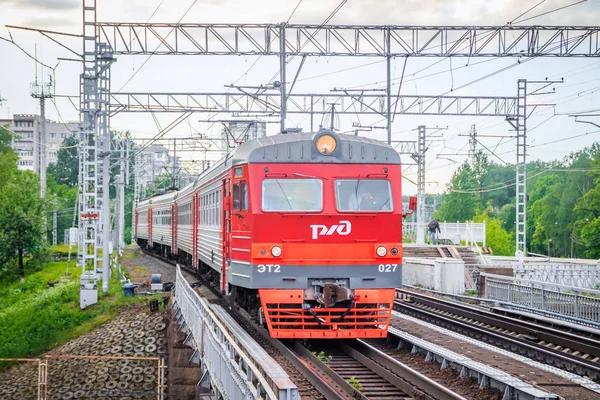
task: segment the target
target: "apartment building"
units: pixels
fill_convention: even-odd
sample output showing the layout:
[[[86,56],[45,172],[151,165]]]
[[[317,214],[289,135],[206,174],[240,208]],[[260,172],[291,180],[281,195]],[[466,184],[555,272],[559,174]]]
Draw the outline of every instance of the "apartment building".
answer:
[[[77,134],[78,130],[78,122],[74,122],[62,123],[49,120],[46,120],[46,131],[45,146],[41,140],[41,119],[39,115],[31,114],[14,114],[12,119],[0,119],[0,126],[6,126],[12,134],[11,146],[16,151],[19,156],[18,167],[21,170],[29,170],[39,173],[42,151],[45,151],[45,156],[46,167],[51,163],[56,162],[58,152],[64,139],[69,136]]]

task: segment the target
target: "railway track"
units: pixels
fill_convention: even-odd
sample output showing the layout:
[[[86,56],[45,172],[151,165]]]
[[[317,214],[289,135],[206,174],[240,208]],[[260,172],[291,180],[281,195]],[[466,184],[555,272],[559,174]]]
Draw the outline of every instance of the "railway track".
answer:
[[[600,345],[597,338],[588,331],[580,335],[574,330],[570,332],[505,315],[497,314],[478,307],[437,298],[398,288],[394,310],[435,324],[485,342],[514,352],[567,371],[588,377],[596,381],[600,381]]]
[[[300,341],[289,340],[284,342],[270,337],[268,331],[257,323],[242,309],[226,307],[228,313],[284,368],[297,387],[303,399],[333,399],[348,400],[352,399],[371,400],[408,399],[439,400],[464,400],[464,398],[389,356],[379,349],[359,340],[314,342],[309,344],[310,350]],[[173,261],[143,250],[145,254],[175,266]],[[202,278],[192,269],[181,266],[183,270],[195,276],[202,282]],[[215,302],[228,306],[226,300],[221,298]],[[324,355],[320,359],[317,355],[322,351]],[[218,291],[212,291],[219,296]]]
[[[464,400],[463,397],[442,386],[411,368],[388,356],[377,348],[360,340],[310,343],[310,350],[298,342],[288,342],[288,345],[297,357],[305,362],[320,376],[327,382],[331,382],[343,398],[379,400],[402,399],[421,399],[426,400],[443,399]]]

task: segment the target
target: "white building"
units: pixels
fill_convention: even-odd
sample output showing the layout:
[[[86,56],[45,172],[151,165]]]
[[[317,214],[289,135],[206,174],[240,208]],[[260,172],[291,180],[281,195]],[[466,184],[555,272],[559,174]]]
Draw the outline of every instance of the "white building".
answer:
[[[0,126],[6,126],[12,134],[11,147],[16,151],[19,156],[18,166],[20,170],[29,170],[39,173],[42,147],[40,142],[41,134],[41,119],[39,115],[31,114],[15,114],[12,119],[0,119]],[[78,133],[78,122],[61,123],[49,120],[46,120],[46,138],[45,142],[46,162],[46,166],[57,161],[57,153],[61,146],[63,140],[67,137]]]
[[[224,157],[227,153],[233,149],[239,144],[257,138],[266,136],[266,122],[255,120],[242,120],[238,121],[228,121],[223,123],[221,134],[221,142],[222,144],[220,157]]]
[[[145,187],[151,187],[159,175],[172,174],[175,163],[174,157],[169,154],[169,149],[158,145],[153,145],[146,148],[136,156],[137,183]],[[180,165],[180,157],[177,157],[177,167],[180,176],[182,173]]]

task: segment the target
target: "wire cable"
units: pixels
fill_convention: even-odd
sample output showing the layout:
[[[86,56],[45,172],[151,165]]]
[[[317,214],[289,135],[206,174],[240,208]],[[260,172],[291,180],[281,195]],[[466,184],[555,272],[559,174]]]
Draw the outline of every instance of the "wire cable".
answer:
[[[556,12],[564,9],[583,3],[588,1],[586,0],[581,0],[574,3],[554,9],[534,16],[527,18],[515,22],[513,23],[517,24],[536,18]]]
[[[132,75],[121,87],[118,91],[122,91],[127,84],[132,80],[147,63],[152,57],[160,47],[163,43],[159,43],[155,50],[150,54],[142,64]],[[178,21],[176,25],[178,25],[189,12],[192,8],[197,2],[199,0],[194,0],[182,16]],[[177,29],[175,25],[168,33],[163,40],[169,39],[167,38]]]

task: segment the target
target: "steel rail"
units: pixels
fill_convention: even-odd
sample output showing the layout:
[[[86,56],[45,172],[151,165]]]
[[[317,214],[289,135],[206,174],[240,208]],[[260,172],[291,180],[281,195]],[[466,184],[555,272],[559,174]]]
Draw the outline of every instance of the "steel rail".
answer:
[[[496,327],[534,338],[538,341],[542,341],[567,348],[584,354],[588,354],[594,357],[600,357],[600,343],[597,337],[590,338],[584,336],[583,330],[581,334],[572,333],[541,325],[537,325],[531,322],[514,318],[489,311],[473,307],[465,304],[461,304],[401,289],[397,289],[397,293],[410,295],[415,302],[450,313],[466,317]]]
[[[570,354],[529,341],[525,339],[495,331],[491,331],[480,326],[450,317],[401,301],[395,301],[394,310],[460,333],[526,356],[531,357],[541,362],[596,380],[600,379],[600,364],[574,356]]]
[[[386,355],[377,349],[360,340],[350,341],[350,345],[341,344],[340,348],[351,357],[407,394],[416,395],[423,400],[436,400],[440,399],[457,400],[464,400],[464,398],[398,361]],[[256,325],[250,316],[243,310],[236,310],[237,314],[248,322],[253,324],[256,331],[267,340],[323,395],[328,399],[342,400],[347,399],[354,399],[369,400],[367,398],[297,341],[291,342],[290,348],[279,340],[270,338],[268,332],[263,327]],[[174,261],[143,249],[143,253],[172,265],[177,265]],[[195,270],[180,265],[181,269],[201,279]]]
[[[340,394],[339,388],[336,388],[335,382],[325,380],[291,350],[278,340],[270,338],[268,332],[263,327],[256,325],[250,316],[242,309],[236,311],[237,315],[243,318],[249,323],[253,324],[254,329],[266,340],[268,340],[298,371],[322,394],[328,399],[337,400],[345,400],[352,399],[351,395],[347,397]],[[205,282],[203,278],[194,269],[178,264],[174,261],[146,250],[140,247],[143,253],[147,255],[158,259],[173,266],[179,265],[181,269],[196,277],[208,288],[216,295],[220,297],[221,293],[217,290],[214,290],[213,286]],[[348,386],[352,391],[352,386]]]
[[[387,373],[386,370],[392,372],[394,376],[389,378],[396,380],[397,384],[402,386],[404,391],[408,393],[414,393],[415,387],[425,396],[417,398],[432,399],[465,400],[464,397],[452,391],[397,360],[389,356],[375,347],[370,345],[359,339],[349,344],[342,344],[342,348],[347,349],[348,354],[368,366],[372,364],[374,368],[380,369],[383,373]]]

